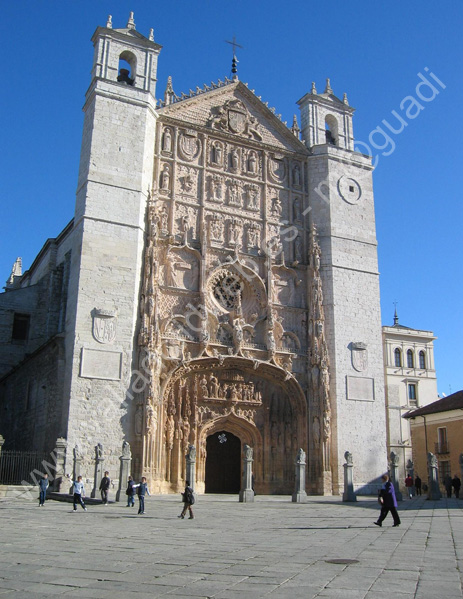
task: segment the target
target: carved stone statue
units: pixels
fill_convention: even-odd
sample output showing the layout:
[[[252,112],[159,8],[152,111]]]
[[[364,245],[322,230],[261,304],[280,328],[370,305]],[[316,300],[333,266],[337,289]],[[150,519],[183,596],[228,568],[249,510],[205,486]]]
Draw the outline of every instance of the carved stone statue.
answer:
[[[353,458],[352,453],[351,453],[348,451],[346,451],[344,455],[346,462],[346,464],[353,464]]]
[[[164,132],[163,140],[162,145],[162,150],[166,152],[171,152],[172,150],[172,136],[170,131],[171,130],[167,128]]]
[[[124,441],[122,447],[122,456],[125,457],[131,457],[131,452],[130,445],[128,442]]]
[[[101,443],[98,443],[95,447],[96,461],[104,459],[103,446]]]
[[[233,149],[231,152],[230,158],[231,164],[231,168],[235,171],[237,171],[239,167],[239,155],[237,150]]]
[[[170,177],[169,166],[165,165],[161,173],[160,182],[160,186],[161,190],[168,190],[170,185]]]
[[[253,447],[252,449],[249,445],[245,444],[244,447],[245,458],[248,460],[252,460],[253,458]]]
[[[251,174],[255,174],[257,170],[257,162],[255,152],[251,151],[248,160],[248,170]]]

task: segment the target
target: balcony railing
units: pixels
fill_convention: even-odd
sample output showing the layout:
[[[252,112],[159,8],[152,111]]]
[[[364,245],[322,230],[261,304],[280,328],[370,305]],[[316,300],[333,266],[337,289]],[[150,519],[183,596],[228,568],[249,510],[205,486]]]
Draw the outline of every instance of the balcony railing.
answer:
[[[435,444],[435,454],[448,454],[449,452],[449,446],[448,442],[438,442],[436,443]]]

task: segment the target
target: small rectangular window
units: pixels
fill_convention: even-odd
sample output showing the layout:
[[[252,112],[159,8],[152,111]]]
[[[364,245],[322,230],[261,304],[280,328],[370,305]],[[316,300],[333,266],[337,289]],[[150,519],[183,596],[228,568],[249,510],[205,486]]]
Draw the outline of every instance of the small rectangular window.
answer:
[[[408,395],[409,403],[412,405],[417,405],[417,393],[416,384],[412,383],[411,383],[409,384],[408,385]]]
[[[28,338],[30,322],[30,315],[21,314],[15,313],[14,318],[12,332],[12,337],[11,337],[13,341],[26,341]]]

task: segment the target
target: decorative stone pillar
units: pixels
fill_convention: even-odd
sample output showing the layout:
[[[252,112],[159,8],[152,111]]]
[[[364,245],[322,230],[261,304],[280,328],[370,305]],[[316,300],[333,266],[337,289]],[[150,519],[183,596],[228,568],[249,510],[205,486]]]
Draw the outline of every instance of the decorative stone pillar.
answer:
[[[245,444],[244,446],[243,463],[243,470],[242,487],[239,494],[239,502],[254,502],[254,492],[252,488],[252,473],[253,453],[253,449],[249,445]]]
[[[196,450],[195,446],[190,444],[188,447],[188,451],[186,455],[186,474],[185,479],[190,482],[190,486],[195,492],[195,480],[196,476],[195,472],[196,464]]]
[[[415,479],[414,472],[414,465],[413,460],[409,459],[406,464],[406,471],[411,477],[413,481],[413,486],[411,487],[413,496],[414,495],[416,495],[416,492],[414,484]]]
[[[131,471],[131,467],[132,457],[131,451],[129,443],[124,441],[122,447],[122,454],[119,459],[120,459],[120,466],[119,485],[118,489],[116,493],[116,502],[119,502],[121,494],[127,487],[128,477]]]
[[[95,447],[95,461],[94,482],[94,486],[91,492],[91,498],[95,498],[96,494],[99,489],[102,477],[104,460],[103,449],[103,445],[99,442]]]
[[[295,488],[294,492],[292,496],[292,502],[303,503],[307,502],[307,495],[305,490],[306,484],[306,454],[302,448],[300,448],[297,455],[295,463]]]
[[[344,468],[344,490],[342,498],[343,502],[356,502],[357,498],[354,491],[353,478],[353,458],[352,454],[347,450],[344,455],[346,462],[343,466]]]
[[[437,500],[442,497],[439,486],[438,473],[438,462],[436,457],[433,453],[429,452],[427,457],[428,467],[428,499],[433,500]]]
[[[390,472],[391,476],[390,477],[393,484],[397,501],[402,501],[403,499],[402,494],[400,490],[398,481],[399,477],[398,473],[399,469],[399,456],[392,451],[390,454]]]
[[[0,436],[0,456],[1,454],[2,448],[4,444],[5,440],[3,436],[1,434]]]
[[[54,449],[55,457],[55,475],[52,486],[53,491],[60,492],[63,484],[65,464],[66,453],[67,443],[66,439],[62,438],[58,438],[56,442],[55,451]]]

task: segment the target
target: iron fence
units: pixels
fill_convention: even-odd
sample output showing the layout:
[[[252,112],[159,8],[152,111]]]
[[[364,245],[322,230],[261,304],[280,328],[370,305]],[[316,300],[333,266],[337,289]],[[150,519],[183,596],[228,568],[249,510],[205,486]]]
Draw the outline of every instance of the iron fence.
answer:
[[[10,451],[1,451],[0,456],[0,484],[21,485],[23,481],[27,484],[35,485],[44,473],[48,473],[50,478],[55,476],[54,459],[48,454],[44,454],[40,452],[8,450]]]

